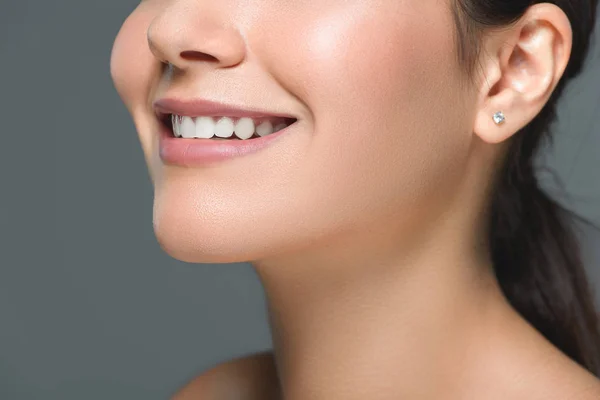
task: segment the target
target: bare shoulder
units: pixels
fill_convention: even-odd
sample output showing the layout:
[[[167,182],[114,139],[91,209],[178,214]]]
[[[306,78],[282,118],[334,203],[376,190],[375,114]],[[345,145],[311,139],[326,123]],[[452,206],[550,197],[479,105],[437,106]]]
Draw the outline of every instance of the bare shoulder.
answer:
[[[193,379],[171,397],[171,400],[261,400],[279,400],[279,385],[272,352],[260,352],[227,361],[217,365],[204,372]]]

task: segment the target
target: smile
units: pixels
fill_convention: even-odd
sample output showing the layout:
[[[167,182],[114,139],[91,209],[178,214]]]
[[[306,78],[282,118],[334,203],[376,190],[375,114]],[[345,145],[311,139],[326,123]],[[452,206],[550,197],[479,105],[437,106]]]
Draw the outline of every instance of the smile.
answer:
[[[169,99],[154,102],[155,112],[161,124],[159,139],[159,156],[165,163],[183,166],[200,166],[256,152],[270,145],[274,140],[296,126],[297,118],[284,114],[237,108],[203,100],[188,102]]]
[[[203,116],[193,117],[171,114],[171,125],[175,137],[186,138],[198,138],[222,140],[247,140],[253,138],[263,137],[285,129],[295,121],[294,119],[277,117],[267,118],[254,118],[244,117],[240,118]]]

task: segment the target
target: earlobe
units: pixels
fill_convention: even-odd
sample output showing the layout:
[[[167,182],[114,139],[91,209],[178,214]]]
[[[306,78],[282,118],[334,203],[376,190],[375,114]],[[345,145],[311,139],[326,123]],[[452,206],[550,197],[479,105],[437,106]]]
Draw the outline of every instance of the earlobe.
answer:
[[[546,103],[563,74],[570,56],[572,36],[571,26],[564,12],[558,7],[549,3],[543,3],[532,6],[514,26],[488,38],[488,45],[498,44],[487,61],[486,77],[494,77],[492,86],[489,79],[484,79],[480,92],[480,106],[477,114],[473,131],[483,140],[488,143],[500,143],[507,139],[524,127],[538,114]],[[497,118],[500,111],[505,118]]]

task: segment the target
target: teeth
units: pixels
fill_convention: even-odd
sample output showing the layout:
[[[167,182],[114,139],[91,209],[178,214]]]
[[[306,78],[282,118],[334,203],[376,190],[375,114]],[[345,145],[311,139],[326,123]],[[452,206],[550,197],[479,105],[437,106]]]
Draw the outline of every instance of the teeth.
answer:
[[[181,137],[181,127],[182,117],[176,115],[172,115],[172,123],[173,129],[175,136],[180,137]]]
[[[268,120],[262,118],[258,121],[254,119],[245,117],[234,120],[234,118],[226,117],[199,116],[195,117],[171,115],[171,120],[173,132],[176,137],[209,139],[218,140],[229,140],[237,138],[247,140],[256,135],[262,137],[279,131],[285,128],[289,125],[286,119],[278,117],[274,117]]]
[[[214,134],[218,137],[227,138],[232,136],[234,131],[234,124],[231,118],[223,117],[215,124]]]
[[[176,120],[177,120],[177,116],[173,114],[171,116],[171,121],[174,134],[177,137],[179,137],[179,125]]]
[[[238,138],[243,139],[247,139],[251,137],[254,133],[255,127],[254,121],[250,118],[242,118],[235,124],[235,134]]]
[[[265,121],[256,127],[256,132],[260,137],[265,136],[273,133],[273,126],[271,122],[269,121]]]
[[[195,123],[196,121],[196,133],[195,137],[200,138],[210,138],[214,135],[215,127],[215,123],[212,117],[197,117]]]
[[[195,135],[196,126],[192,118],[186,116],[185,118],[184,116],[180,127],[180,133],[183,138],[193,138]]]
[[[273,132],[277,132],[287,127],[288,125],[284,123],[283,123],[276,125]]]

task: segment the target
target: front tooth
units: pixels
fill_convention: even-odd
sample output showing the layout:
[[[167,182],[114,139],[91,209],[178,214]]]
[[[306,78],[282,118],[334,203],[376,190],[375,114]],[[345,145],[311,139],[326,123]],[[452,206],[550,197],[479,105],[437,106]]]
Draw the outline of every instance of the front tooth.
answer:
[[[194,121],[191,117],[185,116],[182,120],[180,128],[180,133],[183,138],[193,138],[195,135],[196,127]]]
[[[227,117],[223,117],[216,123],[215,128],[215,136],[224,138],[231,137],[234,131],[234,124],[232,119]]]
[[[262,122],[261,124],[256,127],[256,132],[260,137],[265,136],[270,134],[273,133],[273,126],[271,122],[267,120],[267,121]]]
[[[251,137],[254,133],[255,127],[254,121],[250,118],[240,118],[236,124],[234,130],[235,130],[235,134],[238,138],[243,139],[247,139]]]
[[[195,137],[200,138],[206,138],[206,139],[210,138],[214,135],[215,129],[215,123],[212,117],[202,116],[204,117],[197,117],[195,123]]]

